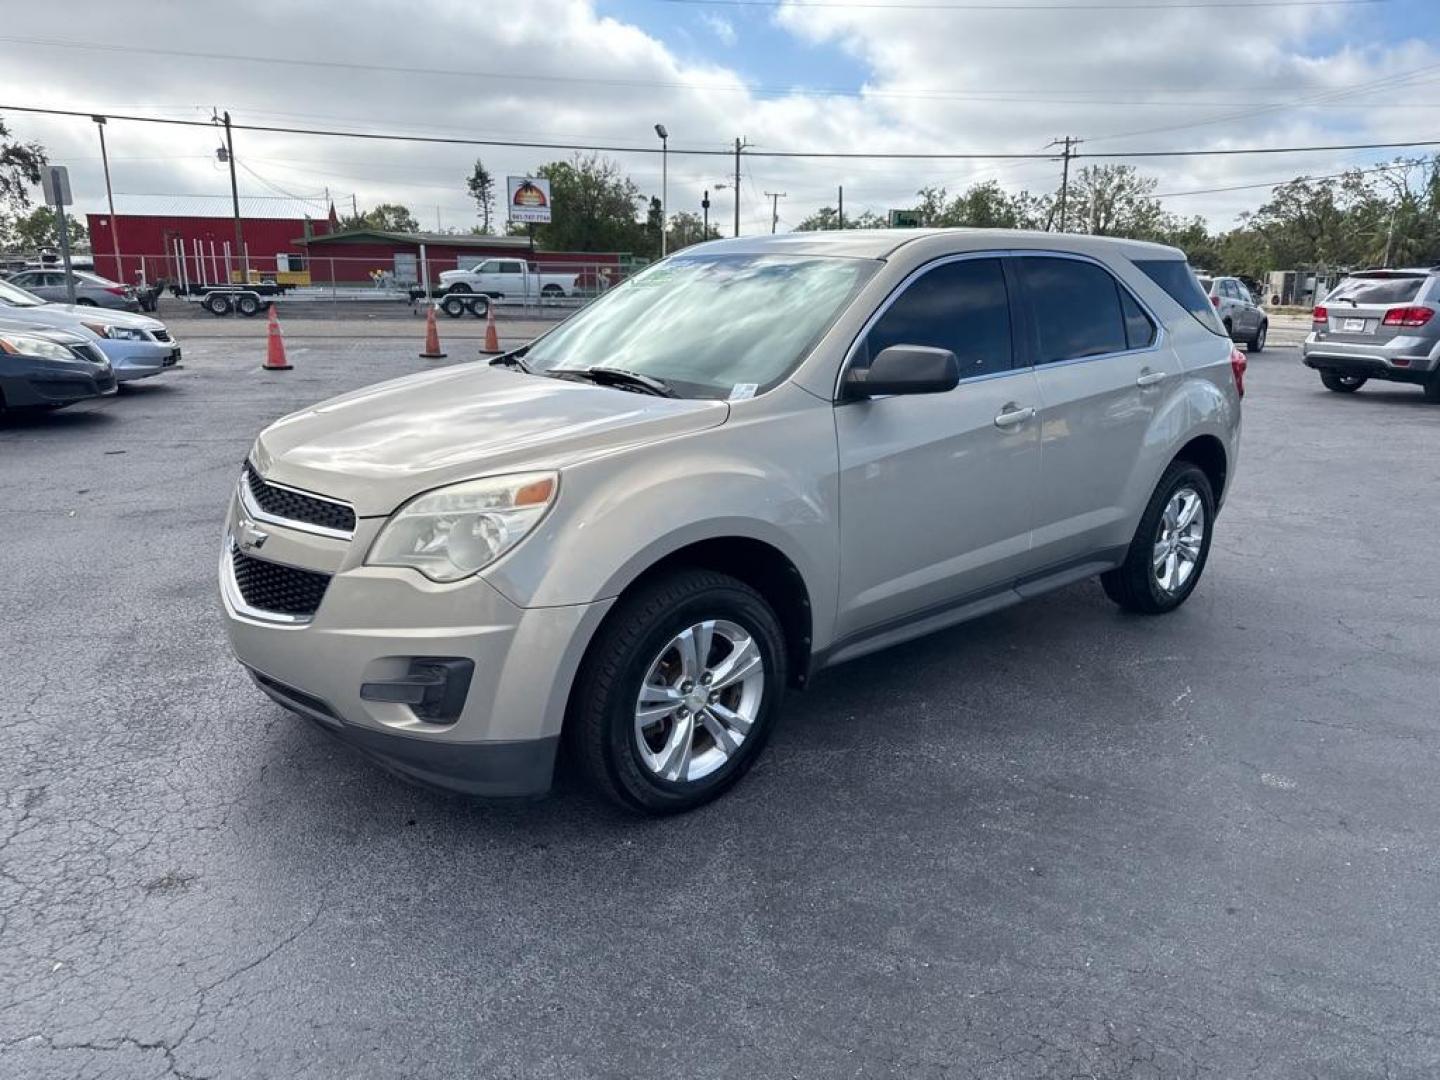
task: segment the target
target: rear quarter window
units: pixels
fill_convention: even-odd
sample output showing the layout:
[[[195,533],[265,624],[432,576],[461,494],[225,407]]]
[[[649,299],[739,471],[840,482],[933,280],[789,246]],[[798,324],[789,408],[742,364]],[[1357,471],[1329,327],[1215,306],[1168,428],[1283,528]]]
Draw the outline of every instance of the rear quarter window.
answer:
[[[1227,336],[1216,315],[1210,300],[1189,264],[1184,259],[1154,259],[1150,260],[1133,260],[1134,265],[1183,308],[1205,328],[1218,336]]]
[[[1382,304],[1405,303],[1415,300],[1426,278],[1419,276],[1384,276],[1380,277],[1353,277],[1345,279],[1326,296],[1326,301],[1345,300],[1360,304]]]

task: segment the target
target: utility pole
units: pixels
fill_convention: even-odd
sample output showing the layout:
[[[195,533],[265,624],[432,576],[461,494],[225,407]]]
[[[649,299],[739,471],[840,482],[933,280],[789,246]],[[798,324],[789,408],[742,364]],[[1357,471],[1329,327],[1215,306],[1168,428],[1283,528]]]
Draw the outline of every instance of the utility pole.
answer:
[[[837,228],[843,231],[844,227],[843,194],[843,185],[838,187],[838,196],[837,200],[838,210],[838,219]]]
[[[1047,146],[1063,146],[1062,157],[1062,182],[1059,201],[1059,231],[1066,232],[1067,220],[1068,181],[1070,161],[1074,153],[1074,148],[1081,144],[1081,140],[1066,135],[1062,140],[1052,140]]]
[[[358,207],[358,198],[356,194],[352,192],[352,216],[357,222],[359,218]]]
[[[230,179],[232,191],[232,206],[234,219],[236,251],[242,262],[243,284],[249,284],[248,253],[244,247],[242,224],[238,199],[238,186],[230,115],[227,110],[222,117],[226,142],[224,158],[229,164]]]
[[[787,197],[787,193],[774,193],[766,191],[765,196],[772,199],[772,211],[771,234],[775,234],[778,221],[778,198]]]
[[[735,159],[734,182],[735,201],[734,218],[734,236],[738,237],[740,233],[740,189],[741,167],[741,152],[748,144],[741,138],[737,137],[735,141]]]
[[[710,206],[709,189],[704,189],[702,197],[703,226],[702,233],[702,242],[709,240],[708,231],[708,218]]]
[[[118,238],[118,229],[116,224],[112,190],[105,136],[106,117],[102,115],[92,115],[92,120],[97,124],[106,189],[113,251],[116,263],[116,280],[124,283],[123,267],[121,262]]]

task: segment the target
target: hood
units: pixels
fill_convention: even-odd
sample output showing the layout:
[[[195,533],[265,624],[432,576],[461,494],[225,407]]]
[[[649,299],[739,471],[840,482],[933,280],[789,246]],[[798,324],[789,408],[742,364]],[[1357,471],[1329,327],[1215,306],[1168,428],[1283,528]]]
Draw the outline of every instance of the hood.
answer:
[[[22,307],[0,303],[0,318],[11,322],[74,329],[88,337],[97,336],[82,328],[84,323],[100,324],[151,331],[165,329],[161,321],[137,314],[83,305],[46,304],[30,307]]]
[[[26,334],[69,347],[89,345],[89,338],[81,334],[63,328],[40,324],[29,323],[20,319],[12,319],[4,317],[4,311],[0,309],[0,334],[7,332]]]
[[[717,426],[727,420],[730,408],[722,401],[668,399],[468,363],[395,380],[335,398],[282,419],[260,434],[252,458],[265,478],[350,502],[361,517],[386,515],[413,495],[448,483],[525,468],[559,468],[592,455]]]

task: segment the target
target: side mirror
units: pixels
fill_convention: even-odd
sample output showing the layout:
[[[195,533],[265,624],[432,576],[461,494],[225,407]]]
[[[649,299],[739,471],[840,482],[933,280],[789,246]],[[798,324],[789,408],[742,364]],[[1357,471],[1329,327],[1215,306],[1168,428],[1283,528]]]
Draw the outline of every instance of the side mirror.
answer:
[[[923,346],[895,345],[883,349],[872,361],[868,368],[849,368],[845,380],[846,396],[850,398],[947,392],[957,387],[960,377],[960,363],[955,354],[948,350]]]

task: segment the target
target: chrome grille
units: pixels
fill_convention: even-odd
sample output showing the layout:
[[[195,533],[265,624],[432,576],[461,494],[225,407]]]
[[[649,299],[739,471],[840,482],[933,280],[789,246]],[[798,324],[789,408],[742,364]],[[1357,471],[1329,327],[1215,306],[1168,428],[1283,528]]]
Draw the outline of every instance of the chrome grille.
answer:
[[[311,616],[318,609],[330,581],[330,575],[301,569],[252,557],[233,547],[231,553],[235,583],[246,604],[255,609],[291,616]]]
[[[265,481],[247,460],[244,481],[251,497],[260,510],[276,518],[307,524],[345,534],[353,533],[356,522],[354,510],[347,505]]]

